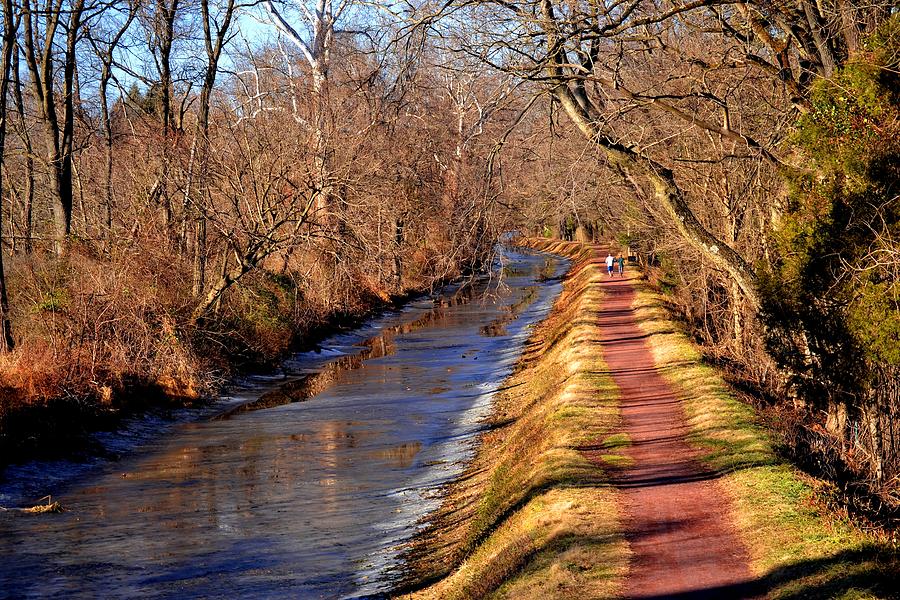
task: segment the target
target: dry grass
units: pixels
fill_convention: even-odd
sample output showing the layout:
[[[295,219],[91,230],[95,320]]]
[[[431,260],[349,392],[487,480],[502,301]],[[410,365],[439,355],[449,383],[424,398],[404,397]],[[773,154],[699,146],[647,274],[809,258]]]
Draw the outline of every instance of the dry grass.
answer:
[[[85,241],[73,241],[65,259],[42,253],[11,256],[7,266],[16,349],[0,355],[0,464],[40,456],[66,455],[85,442],[85,432],[113,426],[122,415],[161,405],[192,403],[215,394],[235,370],[266,368],[276,362],[301,339],[327,333],[337,322],[352,323],[393,295],[425,289],[439,277],[429,265],[407,260],[404,264],[412,274],[404,279],[402,288],[374,279],[378,271],[369,256],[345,256],[342,262],[307,250],[271,260],[267,267],[252,271],[230,289],[216,308],[199,326],[190,319],[197,301],[191,289],[191,263],[177,256],[163,232],[147,228],[136,239],[102,248]]]
[[[617,508],[610,493],[597,485],[581,488],[559,487],[550,489],[533,498],[503,521],[451,576],[421,593],[416,597],[449,599],[494,598],[607,598],[614,596],[627,559],[625,545],[616,534]]]
[[[691,442],[704,450],[706,463],[720,473],[722,486],[731,496],[732,516],[751,554],[752,570],[764,583],[771,598],[896,598],[895,577],[900,564],[890,548],[869,537],[838,516],[825,513],[816,498],[817,482],[781,459],[774,451],[771,434],[758,424],[752,407],[736,399],[714,368],[704,364],[698,351],[665,312],[663,299],[643,283],[634,304],[642,329],[650,335],[648,341],[660,370],[682,399],[692,432]]]
[[[628,440],[609,436],[618,422],[617,392],[601,360],[594,313],[601,300],[602,268],[590,252],[577,253],[580,247],[570,244],[563,246],[543,245],[542,249],[568,255],[579,254],[551,316],[536,329],[515,374],[495,400],[494,429],[484,435],[477,456],[467,474],[452,489],[434,527],[423,536],[413,554],[419,569],[418,576],[439,575],[440,580],[410,596],[417,598],[479,598],[489,596],[507,598],[604,598],[614,596],[627,565],[627,546],[620,534],[617,492],[609,486],[604,465],[615,462],[615,449]]]

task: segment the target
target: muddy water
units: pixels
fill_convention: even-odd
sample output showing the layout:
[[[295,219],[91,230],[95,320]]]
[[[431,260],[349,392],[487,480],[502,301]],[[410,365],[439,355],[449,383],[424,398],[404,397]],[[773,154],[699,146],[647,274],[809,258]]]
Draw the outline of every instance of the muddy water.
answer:
[[[49,492],[68,509],[66,513],[35,516],[0,512],[0,597],[242,597],[341,598],[378,597],[389,590],[400,569],[399,550],[438,503],[441,486],[461,472],[494,392],[511,370],[532,325],[546,315],[561,286],[556,279],[567,265],[551,257],[508,253],[503,274],[466,291],[449,290],[435,300],[425,299],[326,342],[320,351],[296,355],[277,376],[249,379],[215,406],[201,411],[142,417],[115,433],[99,435],[96,443],[108,455],[67,462],[35,463],[8,469],[0,486],[0,506],[23,505]]]

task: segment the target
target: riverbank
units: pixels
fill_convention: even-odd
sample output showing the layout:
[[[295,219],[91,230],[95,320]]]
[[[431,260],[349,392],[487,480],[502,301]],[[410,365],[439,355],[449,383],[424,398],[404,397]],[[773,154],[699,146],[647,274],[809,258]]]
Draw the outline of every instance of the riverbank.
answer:
[[[188,312],[192,299],[178,263],[136,263],[110,270],[108,261],[74,247],[65,264],[31,257],[29,264],[13,264],[11,286],[18,297],[34,297],[30,306],[20,300],[15,322],[23,337],[13,352],[0,355],[0,466],[31,460],[73,456],[93,452],[91,433],[115,429],[124,419],[150,410],[165,411],[203,405],[223,391],[237,374],[272,371],[287,355],[312,348],[333,333],[350,329],[376,314],[394,308],[449,281],[421,275],[409,278],[400,290],[394,284],[378,286],[362,273],[326,293],[303,279],[261,271],[248,275],[223,300],[211,317],[194,324]]]
[[[90,434],[99,431],[113,430],[125,419],[152,410],[169,410],[203,406],[227,388],[228,380],[243,373],[272,371],[287,355],[313,349],[321,341],[336,333],[347,330],[384,311],[398,308],[410,299],[427,292],[421,289],[385,299],[375,296],[352,312],[344,311],[292,328],[279,350],[247,359],[228,352],[207,355],[207,360],[184,372],[182,378],[127,377],[119,380],[115,386],[101,384],[93,389],[67,391],[51,396],[41,394],[34,398],[22,398],[23,390],[10,387],[0,390],[0,467],[27,460],[77,455],[82,452],[92,452]]]
[[[598,330],[607,277],[598,248],[582,244],[529,239],[527,246],[569,257],[574,262],[554,311],[534,332],[518,367],[496,400],[494,411],[474,461],[463,477],[451,487],[441,511],[408,554],[413,569],[404,591],[410,598],[600,598],[621,596],[638,568],[633,562],[635,532],[630,532],[618,473],[630,466],[635,454],[623,429],[620,393],[606,364]],[[824,508],[815,491],[820,484],[777,455],[774,434],[760,425],[752,407],[738,400],[715,370],[706,365],[678,324],[665,313],[663,299],[646,284],[638,281],[630,316],[644,334],[656,368],[678,400],[687,426],[682,440],[692,447],[702,470],[721,494],[721,510],[714,516],[739,538],[749,574],[730,590],[783,598],[824,597],[892,598],[894,576],[900,563],[890,541],[867,534]]]

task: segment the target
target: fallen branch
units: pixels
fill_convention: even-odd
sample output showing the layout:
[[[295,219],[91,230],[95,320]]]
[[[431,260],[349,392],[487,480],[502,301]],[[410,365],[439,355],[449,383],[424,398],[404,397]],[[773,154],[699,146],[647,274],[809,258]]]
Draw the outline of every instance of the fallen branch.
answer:
[[[15,512],[31,514],[58,513],[64,512],[65,509],[62,506],[58,501],[52,501],[52,497],[49,495],[40,499],[38,502],[42,502],[46,500],[46,504],[39,504],[26,508],[8,508],[0,506],[0,511],[5,512]]]

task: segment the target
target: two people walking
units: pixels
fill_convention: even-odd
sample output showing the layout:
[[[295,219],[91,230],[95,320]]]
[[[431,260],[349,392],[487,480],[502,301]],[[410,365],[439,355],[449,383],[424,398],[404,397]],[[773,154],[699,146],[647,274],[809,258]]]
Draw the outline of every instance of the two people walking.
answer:
[[[620,277],[624,277],[624,264],[625,260],[621,253],[615,258],[610,252],[606,258],[606,263],[609,277],[613,277],[614,269],[616,269]]]

